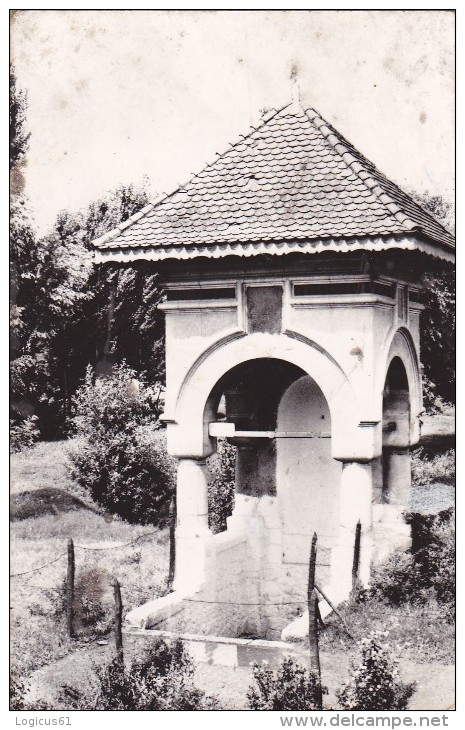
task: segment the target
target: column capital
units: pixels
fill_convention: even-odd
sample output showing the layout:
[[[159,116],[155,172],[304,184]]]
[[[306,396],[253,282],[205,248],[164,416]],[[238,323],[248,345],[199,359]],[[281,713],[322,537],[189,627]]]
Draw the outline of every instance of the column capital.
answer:
[[[173,457],[177,459],[178,463],[183,462],[192,462],[200,466],[205,466],[207,458],[206,456],[186,455],[177,455]]]

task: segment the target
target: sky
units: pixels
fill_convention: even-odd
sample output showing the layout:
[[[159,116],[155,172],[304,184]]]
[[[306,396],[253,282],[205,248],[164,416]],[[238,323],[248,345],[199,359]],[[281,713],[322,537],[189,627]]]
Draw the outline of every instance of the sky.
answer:
[[[441,195],[452,202],[454,194],[454,14],[448,11],[133,11],[19,10],[11,25],[11,51],[19,86],[28,91],[28,128],[32,135],[25,170],[26,190],[39,232],[45,233],[61,209],[78,210],[122,183],[140,184],[147,175],[153,196],[179,186],[259,121],[262,109],[279,108],[291,100],[295,77],[304,107],[314,107],[383,172],[402,187]]]

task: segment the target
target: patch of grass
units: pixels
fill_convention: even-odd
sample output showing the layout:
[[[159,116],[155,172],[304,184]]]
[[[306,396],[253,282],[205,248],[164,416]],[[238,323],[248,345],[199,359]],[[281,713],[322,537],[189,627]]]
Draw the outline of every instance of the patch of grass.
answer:
[[[439,482],[435,482],[422,485],[412,485],[412,489],[409,506],[409,512],[416,513],[434,515],[449,509],[455,505],[455,488],[454,484],[446,484]]]
[[[73,483],[68,474],[67,465],[67,441],[57,441],[53,442],[41,442],[29,449],[11,455],[11,494],[37,489],[53,487],[74,493],[73,488]]]
[[[78,509],[89,509],[81,500],[69,494],[65,491],[51,487],[47,487],[12,495],[10,502],[10,516],[11,520],[21,520],[42,515],[49,514],[53,515]]]
[[[143,526],[131,525],[117,517],[91,511],[80,503],[79,493],[69,479],[66,469],[67,441],[36,445],[29,451],[14,455],[16,483],[15,500],[22,501],[35,515],[13,522],[11,530],[11,574],[23,573],[48,564],[43,570],[11,579],[12,641],[12,663],[25,675],[79,647],[79,642],[69,641],[65,633],[63,583],[66,573],[66,554],[68,537],[74,539],[76,562],[76,585],[80,586],[77,627],[86,638],[97,635],[108,626],[113,610],[113,596],[110,580],[113,575],[120,581],[125,612],[165,592],[168,566],[168,545],[167,530],[148,525]],[[42,514],[41,496],[54,494],[54,489],[59,492],[62,507],[73,506],[70,510]],[[18,493],[18,481],[27,493],[26,498]]]
[[[455,658],[454,647],[455,628],[447,619],[443,609],[431,594],[431,598],[421,605],[404,604],[400,606],[393,606],[377,599],[370,599],[363,603],[349,602],[337,608],[344,618],[351,633],[357,641],[374,630],[381,631],[388,630],[390,644],[398,646],[403,659],[418,663],[440,662],[444,664],[453,663]],[[357,647],[353,639],[348,636],[337,616],[331,615],[326,622],[326,628],[321,634],[321,646],[323,651],[339,651],[343,649],[351,657],[355,655]]]
[[[98,507],[90,498],[87,491],[71,479],[69,469],[70,463],[68,454],[75,444],[76,439],[48,442],[40,442],[29,449],[11,455],[10,460],[11,477],[10,482],[10,491],[13,501],[16,495],[37,491],[46,493],[52,489],[64,493],[79,500],[82,504],[95,511],[99,511]]]

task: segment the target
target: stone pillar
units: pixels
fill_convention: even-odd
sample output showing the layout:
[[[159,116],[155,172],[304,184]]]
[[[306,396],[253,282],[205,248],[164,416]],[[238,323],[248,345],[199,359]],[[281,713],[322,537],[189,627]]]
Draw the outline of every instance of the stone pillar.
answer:
[[[180,590],[196,588],[205,580],[206,558],[206,544],[211,535],[208,525],[208,473],[204,460],[198,460],[190,458],[179,458],[177,473],[177,517],[176,540],[176,566],[174,588]]]
[[[251,604],[247,611],[247,630],[259,636],[268,636],[269,623],[266,608],[261,605],[262,597],[262,589],[267,577],[267,554],[269,533],[263,512],[270,511],[276,500],[269,496],[263,495],[263,483],[266,482],[267,474],[260,474],[259,454],[260,450],[256,441],[244,442],[237,443],[235,505],[232,516],[227,519],[228,532],[247,539],[247,556],[244,568],[244,579],[245,585],[241,587],[242,594],[247,602]]]
[[[359,578],[364,585],[368,584],[370,575],[371,555],[372,499],[372,463],[343,462],[340,490],[339,537],[337,547],[332,551],[331,564],[331,597],[338,601],[344,600],[349,596],[352,586],[352,572],[357,521],[360,521],[362,526],[359,571]]]
[[[403,510],[407,510],[410,501],[411,481],[411,457],[409,448],[388,448],[384,450],[383,459],[383,494],[385,504],[391,507],[387,512],[397,512],[400,519]]]
[[[383,483],[382,502],[376,506],[376,510],[374,530],[374,559],[376,563],[384,560],[395,548],[408,549],[411,544],[411,528],[404,520],[403,513],[408,510],[410,500],[411,482],[411,457],[409,448],[389,446],[383,448]]]

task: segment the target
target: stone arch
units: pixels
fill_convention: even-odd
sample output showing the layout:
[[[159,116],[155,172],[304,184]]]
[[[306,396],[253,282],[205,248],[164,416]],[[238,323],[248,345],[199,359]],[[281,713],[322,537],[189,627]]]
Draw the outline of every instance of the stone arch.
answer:
[[[406,327],[401,327],[390,334],[385,345],[383,358],[384,366],[380,374],[381,378],[379,385],[378,392],[384,393],[386,380],[391,364],[395,358],[399,358],[402,363],[405,370],[408,385],[410,404],[410,431],[409,440],[410,444],[417,443],[419,436],[419,415],[422,410],[422,401],[421,380],[419,359],[413,339],[409,331]]]
[[[382,449],[382,503],[395,510],[398,518],[400,512],[408,506],[410,496],[411,478],[410,450],[411,438],[411,403],[410,390],[407,371],[404,362],[397,353],[390,359],[383,394]],[[393,517],[389,511],[388,516]]]
[[[338,453],[351,450],[354,438],[354,431],[359,423],[357,402],[350,383],[343,370],[322,350],[286,336],[256,333],[242,338],[229,341],[210,352],[207,358],[201,356],[187,374],[178,392],[173,422],[168,424],[168,448],[171,454],[181,456],[205,457],[214,451],[215,445],[208,433],[208,424],[215,419],[214,404],[209,399],[217,382],[232,368],[246,361],[261,358],[277,358],[296,366],[311,377],[321,389],[330,409],[334,436],[332,445],[334,458],[339,458]]]

